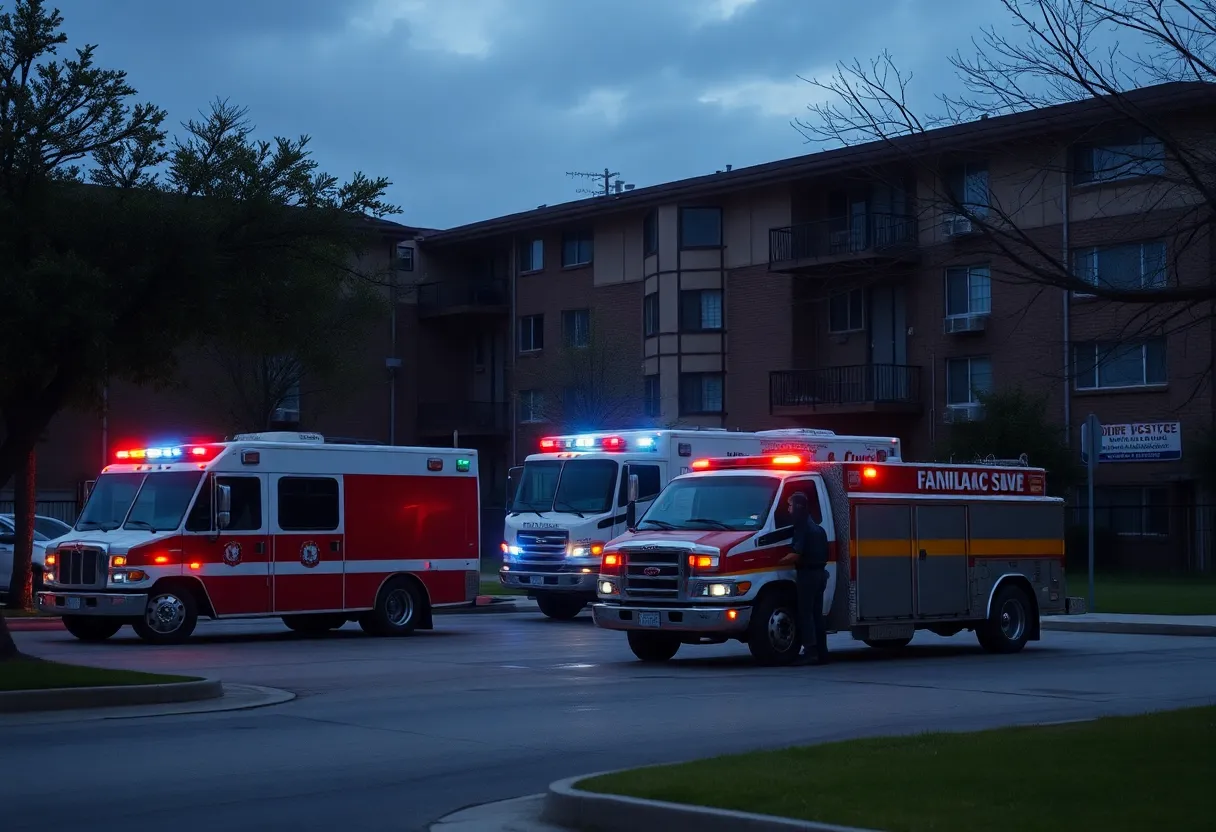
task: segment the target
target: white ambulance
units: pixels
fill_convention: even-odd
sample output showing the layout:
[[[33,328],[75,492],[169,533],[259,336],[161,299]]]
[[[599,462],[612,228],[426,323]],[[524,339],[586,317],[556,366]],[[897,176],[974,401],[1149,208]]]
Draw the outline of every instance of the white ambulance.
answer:
[[[505,587],[526,589],[545,615],[558,619],[571,619],[596,598],[596,582],[604,543],[626,532],[627,481],[630,475],[638,477],[638,511],[643,512],[671,479],[690,472],[694,458],[793,453],[818,461],[902,461],[900,439],[893,437],[835,435],[833,431],[813,429],[787,429],[747,432],[714,429],[638,430],[543,437],[538,452],[527,457],[524,465],[510,470],[508,481],[508,505],[500,580]]]

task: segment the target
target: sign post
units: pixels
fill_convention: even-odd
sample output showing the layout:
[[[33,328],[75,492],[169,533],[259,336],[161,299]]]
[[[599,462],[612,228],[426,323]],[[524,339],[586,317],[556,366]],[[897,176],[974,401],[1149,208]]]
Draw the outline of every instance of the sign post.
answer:
[[[1081,451],[1087,468],[1088,508],[1088,584],[1087,611],[1095,612],[1095,592],[1094,583],[1095,561],[1095,525],[1094,482],[1102,445],[1102,426],[1097,416],[1091,413],[1082,426],[1081,435]]]

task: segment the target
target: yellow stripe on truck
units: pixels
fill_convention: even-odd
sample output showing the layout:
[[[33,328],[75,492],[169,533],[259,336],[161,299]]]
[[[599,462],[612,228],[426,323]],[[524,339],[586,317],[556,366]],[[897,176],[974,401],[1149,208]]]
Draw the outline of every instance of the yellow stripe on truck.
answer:
[[[959,539],[911,541],[907,540],[885,540],[863,539],[854,542],[853,553],[854,557],[908,557],[924,549],[928,557],[960,556],[985,557],[1022,557],[1033,556],[1062,557],[1064,553],[1064,540],[1049,539],[974,539],[969,542]]]

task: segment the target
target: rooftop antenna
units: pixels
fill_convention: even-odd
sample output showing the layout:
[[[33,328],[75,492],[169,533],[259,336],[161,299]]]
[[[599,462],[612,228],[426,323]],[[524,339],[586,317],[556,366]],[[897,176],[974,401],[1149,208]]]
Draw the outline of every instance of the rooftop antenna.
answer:
[[[633,190],[634,185],[623,183],[620,179],[620,173],[611,171],[606,167],[602,173],[572,172],[567,172],[566,176],[574,178],[579,177],[596,181],[597,185],[594,189],[590,188],[580,188],[575,192],[592,196],[606,196],[619,194],[624,190]]]

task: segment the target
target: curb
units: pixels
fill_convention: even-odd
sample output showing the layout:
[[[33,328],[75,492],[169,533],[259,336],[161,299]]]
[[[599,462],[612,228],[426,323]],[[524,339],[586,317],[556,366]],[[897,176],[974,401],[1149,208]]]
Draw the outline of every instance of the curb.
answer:
[[[200,679],[195,681],[161,684],[88,687],[14,691],[0,693],[0,713],[18,713],[179,703],[221,698],[224,694],[223,684],[217,679]]]
[[[1040,625],[1042,630],[1119,634],[1152,635],[1165,636],[1216,637],[1216,625],[1134,622],[1109,622],[1054,620],[1043,619]]]
[[[63,629],[63,624],[61,618],[57,616],[34,616],[24,617],[6,618],[7,629],[11,632],[31,632]]]
[[[498,614],[528,611],[528,604],[535,608],[535,603],[523,597],[505,596],[479,596],[477,602],[451,606],[437,607],[433,610],[434,614]],[[491,599],[485,601],[481,599]]]
[[[796,829],[805,832],[872,832],[876,831],[750,813],[581,791],[575,788],[576,783],[614,771],[559,780],[549,786],[541,816],[542,822],[593,832],[632,832],[639,829],[686,830],[698,832],[789,832]]]

